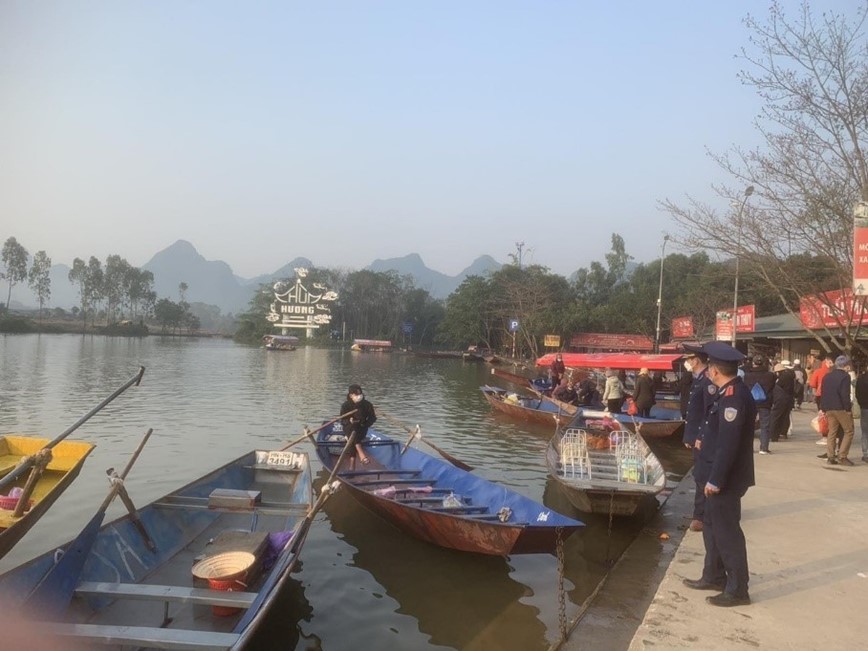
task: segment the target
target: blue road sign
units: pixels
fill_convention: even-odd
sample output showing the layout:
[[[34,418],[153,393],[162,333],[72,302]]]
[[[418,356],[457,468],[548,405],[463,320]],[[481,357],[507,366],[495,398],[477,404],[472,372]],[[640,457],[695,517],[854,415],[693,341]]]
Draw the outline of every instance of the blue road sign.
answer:
[[[519,329],[519,321],[516,319],[510,319],[508,328],[509,332],[514,333],[518,331]]]
[[[406,321],[401,324],[401,329],[404,335],[410,335],[413,333],[414,327],[413,323],[410,321]]]

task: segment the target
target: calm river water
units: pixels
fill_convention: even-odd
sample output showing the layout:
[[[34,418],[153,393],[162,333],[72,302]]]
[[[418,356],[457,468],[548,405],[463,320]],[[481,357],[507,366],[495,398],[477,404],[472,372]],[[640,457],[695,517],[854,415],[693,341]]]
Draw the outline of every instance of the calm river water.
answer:
[[[547,478],[543,451],[553,432],[513,422],[491,413],[478,388],[494,382],[487,365],[452,359],[429,359],[403,354],[365,354],[309,348],[277,354],[223,340],[162,338],[128,339],[73,335],[0,335],[0,432],[57,436],[137,372],[139,365],[147,367],[141,386],[131,388],[71,436],[98,444],[78,479],[0,565],[0,572],[73,537],[98,507],[108,488],[104,469],[123,466],[148,427],[155,432],[126,482],[132,499],[141,506],[253,448],[272,448],[337,415],[349,383],[360,382],[381,415],[377,427],[401,439],[406,435],[381,414],[409,425],[421,424],[424,437],[475,467],[477,474],[506,485],[590,525],[565,542],[566,615],[570,619],[642,526],[641,519],[615,520],[610,532],[608,518],[577,513]],[[410,538],[357,507],[340,491],[317,517],[302,554],[302,561],[268,625],[263,649],[448,649],[529,651],[546,649],[558,636],[557,560],[549,555],[514,556],[504,560],[449,551]],[[675,440],[653,445],[676,481],[690,463]],[[122,507],[115,504],[108,517],[120,516]]]

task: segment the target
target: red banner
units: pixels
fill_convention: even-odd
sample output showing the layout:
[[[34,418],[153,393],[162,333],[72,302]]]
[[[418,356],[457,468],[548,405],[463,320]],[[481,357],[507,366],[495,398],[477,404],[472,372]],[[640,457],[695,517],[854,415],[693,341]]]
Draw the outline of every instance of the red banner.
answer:
[[[868,203],[861,202],[854,208],[854,229],[853,272],[853,288],[856,296],[868,296]]]
[[[570,346],[576,348],[596,348],[639,351],[644,350],[652,351],[655,347],[652,338],[639,335],[625,334],[590,333],[580,333],[573,336],[570,341]]]
[[[736,333],[750,333],[755,331],[755,305],[748,305],[737,307],[736,328]],[[717,340],[731,340],[732,336],[732,309],[728,310],[721,310],[716,313],[716,325],[715,332]]]
[[[805,327],[811,329],[819,329],[825,326],[836,328],[851,325],[863,325],[868,323],[868,311],[865,304],[865,297],[855,296],[850,288],[843,291],[837,290],[802,298],[800,302],[800,320]]]
[[[694,337],[694,326],[692,316],[684,316],[682,317],[677,317],[672,320],[670,330],[671,334],[671,338],[677,338],[681,339]]]

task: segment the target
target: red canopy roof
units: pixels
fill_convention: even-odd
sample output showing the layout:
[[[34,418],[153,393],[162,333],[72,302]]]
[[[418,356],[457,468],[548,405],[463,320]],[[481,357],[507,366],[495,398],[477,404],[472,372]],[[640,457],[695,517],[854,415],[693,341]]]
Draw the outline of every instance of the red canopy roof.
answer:
[[[682,358],[683,354],[646,354],[624,353],[561,353],[565,366],[571,368],[606,368],[632,370],[637,370],[641,368],[647,368],[651,370],[662,370],[669,371],[673,370],[673,363]],[[555,352],[541,357],[536,361],[536,366],[549,367],[555,359]]]

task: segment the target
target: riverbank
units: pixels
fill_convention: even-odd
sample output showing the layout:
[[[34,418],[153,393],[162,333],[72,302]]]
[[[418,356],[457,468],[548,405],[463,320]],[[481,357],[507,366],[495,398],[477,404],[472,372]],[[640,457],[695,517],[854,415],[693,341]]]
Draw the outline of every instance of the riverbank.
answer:
[[[868,517],[864,517],[868,494],[868,464],[861,462],[861,435],[859,421],[850,455],[854,467],[828,466],[816,456],[826,450],[818,445],[809,421],[816,413],[812,404],[793,412],[793,430],[790,440],[772,444],[772,455],[755,457],[757,483],[743,499],[742,525],[747,539],[752,605],[723,609],[706,604],[705,597],[712,593],[685,588],[683,578],[700,578],[704,553],[701,533],[683,532],[691,504],[683,499],[692,487],[689,476],[679,486],[672,499],[620,561],[629,577],[632,562],[641,557],[641,546],[662,530],[667,530],[677,547],[666,567],[666,549],[661,549],[660,562],[666,570],[646,611],[641,616],[641,592],[649,586],[653,591],[656,580],[654,567],[644,566],[631,598],[618,600],[618,592],[624,590],[626,577],[613,575],[564,649],[729,649],[862,648],[866,632],[853,623],[861,621],[868,593]],[[594,612],[608,610],[615,627],[606,642],[595,631]],[[624,645],[627,630],[642,616],[630,641]],[[680,528],[674,536],[672,526]]]

